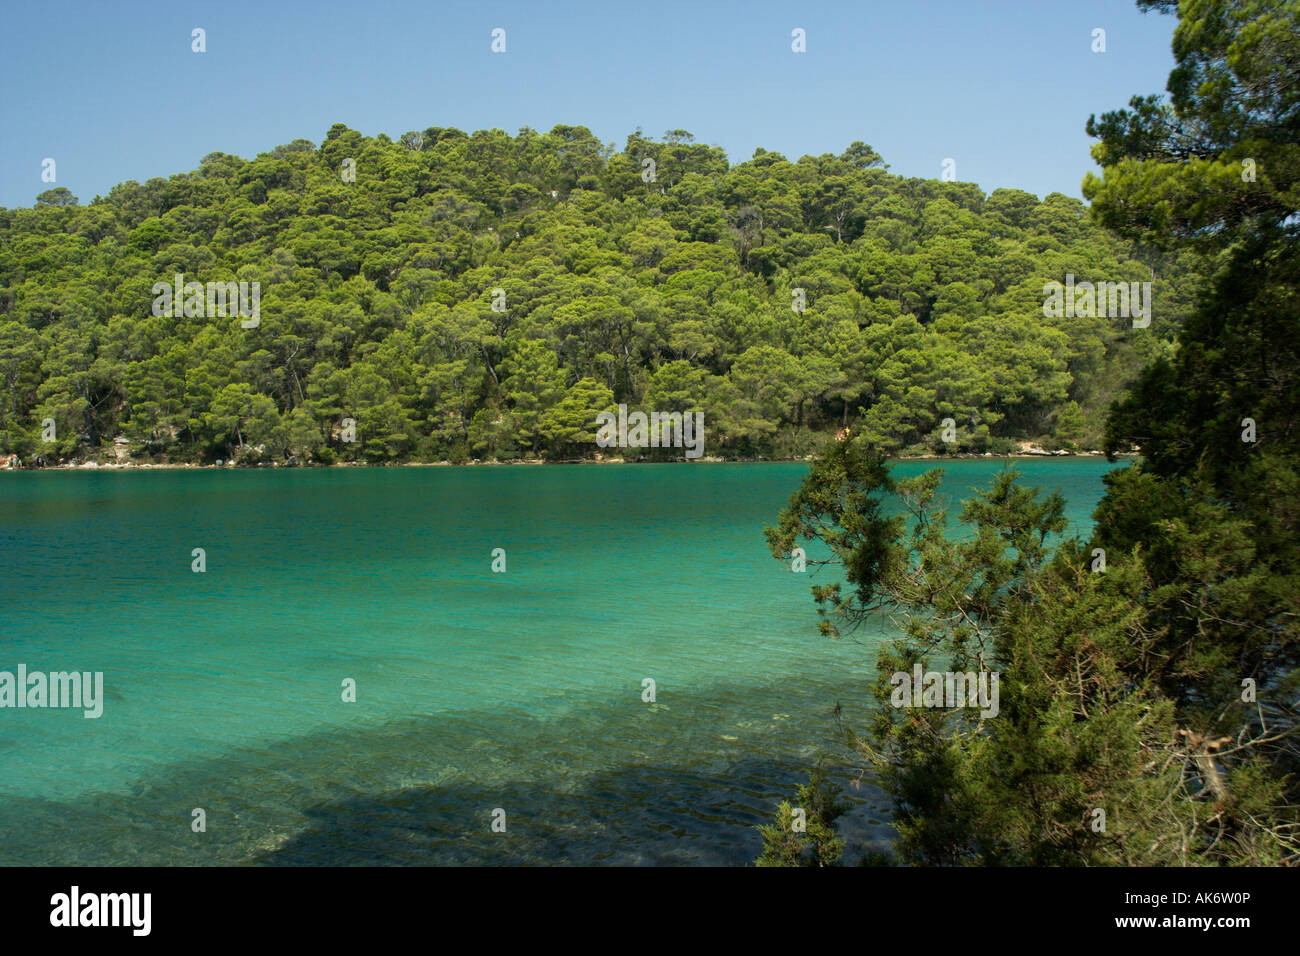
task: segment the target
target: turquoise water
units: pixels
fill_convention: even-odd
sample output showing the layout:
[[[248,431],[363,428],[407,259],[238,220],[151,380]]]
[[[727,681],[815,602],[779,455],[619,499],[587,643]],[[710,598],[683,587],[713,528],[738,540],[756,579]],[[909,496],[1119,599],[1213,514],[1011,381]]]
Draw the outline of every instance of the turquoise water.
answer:
[[[463,863],[746,863],[761,849],[756,831],[819,756],[846,757],[834,707],[850,722],[863,719],[871,647],[817,636],[808,579],[767,555],[762,535],[807,470],[801,463],[766,464],[0,473],[0,669],[103,671],[106,702],[97,721],[68,710],[0,710],[0,864]],[[1075,528],[1085,533],[1109,464],[1096,458],[1020,462],[1025,481],[1064,492]],[[887,841],[886,805],[870,784],[846,773],[839,777],[854,805],[845,828],[861,847]],[[946,492],[958,498],[986,484],[1001,462],[964,460],[947,464]],[[193,548],[206,549],[206,573],[191,571]],[[207,832],[191,831],[193,808],[206,811]],[[506,573],[492,572],[494,548],[506,550]],[[490,829],[494,808],[505,810],[506,833]],[[656,702],[642,701],[644,678],[656,681]],[[356,683],[356,703],[341,700],[345,678]],[[915,474],[933,463],[908,462],[895,474]]]

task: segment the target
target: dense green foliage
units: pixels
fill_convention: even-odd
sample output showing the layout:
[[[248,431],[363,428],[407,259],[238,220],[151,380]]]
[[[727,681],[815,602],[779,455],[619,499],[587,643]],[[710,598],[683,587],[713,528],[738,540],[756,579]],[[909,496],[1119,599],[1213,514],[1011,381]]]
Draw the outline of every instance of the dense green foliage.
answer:
[[[1108,447],[1141,446],[1141,459],[1109,476],[1091,542],[1050,542],[1062,529],[1060,501],[1017,487],[1010,473],[963,508],[967,534],[948,537],[934,473],[895,484],[877,450],[847,441],[823,456],[768,536],[774,554],[785,556],[799,539],[823,540],[846,580],[814,588],[827,633],[889,614],[904,632],[880,655],[877,723],[860,742],[895,802],[899,860],[935,864],[1294,864],[1300,861],[1300,438],[1300,86],[1300,4],[1270,0],[1181,0],[1168,102],[1138,97],[1129,109],[1089,121],[1104,174],[1085,183],[1098,219],[1133,240],[1198,253],[1210,278],[1171,355],[1154,360],[1108,418]],[[920,662],[925,669],[1001,673],[1001,711],[985,721],[973,710],[892,706],[889,677]],[[1175,3],[1146,0],[1142,5],[1172,11]]]
[[[738,456],[807,454],[843,424],[889,451],[1009,451],[1015,438],[1061,447],[1100,446],[1104,410],[1138,369],[1168,351],[1197,286],[1189,258],[1120,240],[1092,223],[1078,200],[899,177],[866,145],[795,162],[762,150],[739,166],[678,130],[656,142],[634,133],[619,153],[578,126],[546,133],[429,129],[394,141],[334,126],[319,147],[301,139],[250,161],[215,152],[189,174],[121,185],[84,207],[63,187],[42,193],[33,209],[0,209],[0,452],[93,457],[120,438],[135,457],[175,461],[446,460],[593,455],[596,413],[620,403],[650,411],[704,410],[708,455]],[[1129,318],[1043,317],[1044,284],[1070,275],[1095,281],[1153,281],[1152,327],[1135,330]],[[245,329],[237,317],[152,315],[153,286],[179,273],[189,282],[260,282],[260,325]],[[956,442],[939,441],[944,417],[956,421]],[[54,443],[41,440],[46,418],[56,423]],[[355,419],[356,442],[346,441],[345,418]],[[792,309],[801,288],[807,310]]]
[[[1132,596],[1142,583],[1135,565],[1121,565],[1093,574],[1078,542],[1053,550],[1048,539],[1063,529],[1061,499],[1016,486],[1014,470],[1001,473],[987,492],[966,503],[960,517],[973,533],[951,535],[937,491],[939,470],[895,484],[883,460],[856,441],[838,444],[821,457],[769,536],[774,552],[787,555],[797,538],[823,538],[846,581],[814,586],[827,634],[880,617],[897,622],[902,634],[881,649],[874,695],[880,701],[873,727],[857,742],[895,802],[896,856],[905,862],[935,865],[992,864],[1042,865],[1128,863],[1136,845],[1158,838],[1169,826],[1187,825],[1196,805],[1183,797],[1172,707],[1139,674],[1154,641],[1142,628]],[[1000,674],[998,712],[984,720],[977,709],[894,707],[892,674],[909,674],[918,661],[924,670]],[[1091,828],[1096,808],[1106,811],[1106,832]],[[1141,859],[1170,862],[1178,846]]]
[[[834,821],[846,811],[847,805],[838,801],[823,769],[819,768],[811,772],[809,782],[796,788],[795,803],[782,802],[778,807],[774,823],[759,828],[764,841],[764,853],[755,861],[758,867],[829,866],[837,864],[844,853],[844,841],[835,834]]]

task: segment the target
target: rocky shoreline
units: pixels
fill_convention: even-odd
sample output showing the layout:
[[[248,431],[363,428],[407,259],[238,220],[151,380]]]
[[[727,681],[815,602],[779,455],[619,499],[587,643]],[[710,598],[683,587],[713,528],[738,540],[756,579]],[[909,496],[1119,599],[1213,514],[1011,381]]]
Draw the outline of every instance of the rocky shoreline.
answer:
[[[413,462],[339,462],[328,464],[309,462],[286,463],[278,462],[239,465],[232,461],[221,461],[211,464],[187,462],[75,461],[49,463],[41,468],[26,466],[15,469],[5,466],[0,471],[71,470],[210,470],[276,468],[307,468],[459,467],[576,464],[599,465],[701,463],[762,463],[812,461],[812,456],[781,458],[731,458],[716,456],[703,456],[697,459],[676,458],[655,460],[614,457],[550,460],[534,459],[478,460],[455,463],[449,461]],[[1090,449],[1073,452],[1062,450],[1048,451],[1026,442],[1013,453],[970,453],[903,455],[891,457],[891,461],[932,461],[979,459],[1008,459],[1103,457],[1105,452]],[[1135,457],[1138,452],[1116,453],[1116,458]]]

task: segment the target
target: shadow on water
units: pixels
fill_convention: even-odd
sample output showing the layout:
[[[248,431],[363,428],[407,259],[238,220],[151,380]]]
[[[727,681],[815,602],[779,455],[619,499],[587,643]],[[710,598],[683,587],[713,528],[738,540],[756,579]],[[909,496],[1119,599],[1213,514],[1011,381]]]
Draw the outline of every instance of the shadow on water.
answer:
[[[453,787],[429,787],[367,797],[309,810],[310,826],[286,840],[279,848],[259,854],[254,862],[272,865],[741,865],[752,863],[763,847],[756,826],[770,822],[772,808],[806,778],[796,764],[745,760],[717,776],[639,765],[595,775],[581,788],[561,792],[523,780],[497,787],[469,784]],[[842,829],[854,836],[853,845],[883,847],[887,840],[862,807],[856,807]],[[493,807],[506,810],[506,832],[493,834],[490,825]],[[737,781],[767,781],[760,789],[738,788]]]
[[[869,781],[857,782],[854,762],[831,711],[839,699],[848,720],[860,727],[867,713],[860,703],[861,678],[840,677],[764,687],[726,685],[666,695],[647,705],[634,693],[543,719],[523,712],[426,715],[298,737],[254,748],[233,749],[210,759],[146,768],[131,793],[92,793],[65,801],[0,796],[0,865],[464,865],[591,864],[602,865],[747,865],[762,851],[756,826],[769,822],[778,802],[791,797],[811,766],[824,757],[852,808],[840,822],[850,858],[888,843],[887,802]],[[190,824],[195,807],[206,812],[207,832],[194,833]],[[493,809],[505,810],[506,833],[492,832]]]

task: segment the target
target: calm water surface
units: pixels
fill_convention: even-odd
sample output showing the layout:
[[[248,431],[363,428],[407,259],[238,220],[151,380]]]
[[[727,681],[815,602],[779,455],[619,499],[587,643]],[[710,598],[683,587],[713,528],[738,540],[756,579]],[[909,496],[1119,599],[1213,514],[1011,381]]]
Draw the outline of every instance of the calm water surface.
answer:
[[[850,722],[864,719],[871,648],[817,636],[809,582],[767,555],[762,535],[807,470],[802,464],[0,473],[0,669],[103,671],[106,688],[103,717],[87,721],[80,711],[0,709],[0,864],[747,863],[762,849],[756,830],[820,757],[845,757],[834,708]],[[1025,481],[1064,493],[1074,529],[1085,534],[1109,464],[1097,459],[1020,461]],[[844,829],[859,847],[885,844],[887,805],[869,783],[844,772],[839,781],[855,804]],[[945,491],[956,500],[985,485],[1003,462],[965,460],[946,464]],[[207,572],[191,571],[193,548],[206,549]],[[507,833],[490,832],[493,809],[505,810]],[[191,831],[193,809],[206,811],[207,833]],[[494,548],[506,550],[506,573],[491,572]],[[656,702],[642,702],[644,678],[656,681]],[[342,701],[343,680],[356,681],[356,703]],[[894,473],[915,475],[933,463],[908,462]]]

